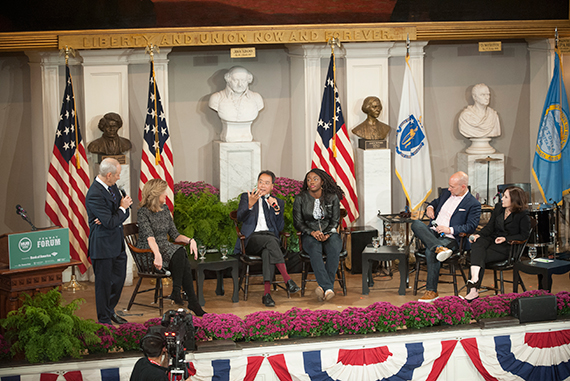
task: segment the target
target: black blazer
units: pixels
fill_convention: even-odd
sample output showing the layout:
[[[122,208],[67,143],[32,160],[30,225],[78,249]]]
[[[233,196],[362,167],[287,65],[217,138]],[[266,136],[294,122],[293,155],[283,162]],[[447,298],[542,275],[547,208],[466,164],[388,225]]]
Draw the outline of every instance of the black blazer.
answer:
[[[125,250],[123,232],[123,222],[129,217],[129,208],[124,213],[120,208],[121,193],[115,184],[111,188],[117,197],[115,202],[110,193],[99,182],[95,180],[89,189],[86,196],[86,206],[90,230],[88,255],[93,259],[103,259],[114,258],[118,256]],[[100,225],[93,223],[97,217],[101,223]]]
[[[507,241],[514,240],[526,240],[529,235],[531,226],[529,214],[526,210],[516,213],[511,213],[505,221],[504,216],[505,209],[499,202],[495,207],[488,223],[479,233],[480,236],[494,238],[501,237],[505,237]]]

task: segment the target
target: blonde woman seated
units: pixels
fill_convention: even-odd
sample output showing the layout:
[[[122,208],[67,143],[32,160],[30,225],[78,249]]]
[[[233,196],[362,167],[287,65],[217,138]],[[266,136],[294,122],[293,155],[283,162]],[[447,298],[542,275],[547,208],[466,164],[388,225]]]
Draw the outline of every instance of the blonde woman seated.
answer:
[[[194,292],[192,270],[184,247],[176,245],[169,241],[168,236],[176,242],[190,245],[190,250],[197,259],[197,246],[195,240],[179,234],[175,226],[170,212],[165,203],[166,199],[167,183],[161,179],[152,179],[146,183],[142,191],[142,198],[137,216],[139,229],[138,247],[142,249],[151,249],[154,255],[154,264],[157,269],[167,268],[172,274],[173,289],[170,298],[177,304],[183,304],[181,289],[183,288],[188,297],[188,308],[198,316],[202,316],[206,313],[201,307]]]

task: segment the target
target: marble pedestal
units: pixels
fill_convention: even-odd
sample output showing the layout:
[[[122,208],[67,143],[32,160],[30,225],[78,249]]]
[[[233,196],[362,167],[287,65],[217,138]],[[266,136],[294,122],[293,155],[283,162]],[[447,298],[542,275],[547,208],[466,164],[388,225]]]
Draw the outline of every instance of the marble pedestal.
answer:
[[[259,142],[228,142],[214,141],[214,180],[220,191],[220,200],[223,202],[236,197],[245,191],[252,190],[257,182],[257,177],[261,169],[261,147]]]
[[[505,159],[504,154],[499,153],[489,154],[477,154],[459,153],[457,158],[458,166],[458,170],[462,171],[468,174],[469,178],[469,184],[471,187],[471,192],[481,203],[485,202],[490,205],[494,205],[492,200],[497,192],[497,185],[504,184],[504,169]],[[500,160],[487,162],[477,162],[477,160],[485,159],[488,157]],[[489,200],[487,200],[487,174],[489,171],[489,179],[488,188]]]
[[[251,130],[252,121],[240,122],[233,122],[222,120],[222,124],[223,128],[220,137],[221,140],[225,142],[252,142],[253,138]]]
[[[391,206],[391,153],[390,149],[369,150],[356,149],[357,171],[357,188],[358,194],[360,215],[358,224],[372,226],[378,229],[379,233],[383,228],[382,222],[377,216],[379,211],[383,214],[392,213]]]

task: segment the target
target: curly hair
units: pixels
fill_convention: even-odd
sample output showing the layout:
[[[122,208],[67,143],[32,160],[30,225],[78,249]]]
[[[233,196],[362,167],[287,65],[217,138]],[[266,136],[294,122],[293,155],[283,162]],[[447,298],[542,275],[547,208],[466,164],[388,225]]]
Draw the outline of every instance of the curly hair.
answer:
[[[138,208],[146,207],[150,210],[154,212],[158,212],[162,209],[162,205],[160,204],[159,197],[163,194],[167,187],[167,182],[161,179],[152,179],[147,182],[143,187],[141,201]]]
[[[328,173],[321,169],[317,168],[312,168],[306,175],[303,182],[302,191],[308,191],[308,183],[307,179],[310,173],[314,173],[321,178],[323,184],[322,185],[323,195],[326,196],[336,194],[340,202],[344,198],[344,193],[342,189],[337,185],[335,181]]]

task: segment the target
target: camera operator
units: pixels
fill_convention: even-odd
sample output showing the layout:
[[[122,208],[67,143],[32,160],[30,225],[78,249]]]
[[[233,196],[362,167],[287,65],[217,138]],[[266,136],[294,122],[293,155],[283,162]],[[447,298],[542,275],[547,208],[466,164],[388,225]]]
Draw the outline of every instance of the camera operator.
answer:
[[[141,340],[141,348],[145,356],[145,357],[138,360],[133,369],[130,379],[130,381],[169,381],[168,373],[169,357],[164,337],[157,332],[150,332]],[[186,381],[190,381],[189,377]]]

